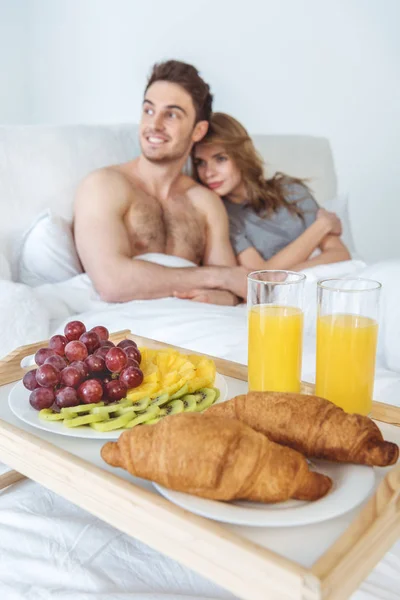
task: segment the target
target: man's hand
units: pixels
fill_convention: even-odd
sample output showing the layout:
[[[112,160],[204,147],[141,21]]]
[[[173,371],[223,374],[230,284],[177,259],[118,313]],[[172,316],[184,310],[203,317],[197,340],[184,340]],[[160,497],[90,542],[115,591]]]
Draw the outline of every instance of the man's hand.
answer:
[[[333,235],[342,236],[342,224],[340,219],[335,213],[327,211],[326,209],[320,208],[317,212],[316,218],[326,223],[329,228],[329,233]]]
[[[186,299],[191,300],[197,302],[214,304],[218,305],[235,306],[239,303],[239,299],[232,293],[226,290],[214,290],[200,289],[196,289],[188,292],[179,293],[175,291],[174,296],[181,299]]]

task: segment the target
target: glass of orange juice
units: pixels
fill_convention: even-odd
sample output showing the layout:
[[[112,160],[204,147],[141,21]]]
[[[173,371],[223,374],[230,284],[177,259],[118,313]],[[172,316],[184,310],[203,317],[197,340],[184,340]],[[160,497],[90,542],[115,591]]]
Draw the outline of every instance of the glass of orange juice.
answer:
[[[303,298],[305,275],[294,272],[278,270],[265,270],[249,273],[248,280],[248,377],[249,391],[271,391],[300,392],[303,322]]]
[[[360,278],[354,279],[329,279],[318,282],[317,352],[316,367],[316,394],[333,402],[349,413],[367,415],[371,412],[375,370],[375,362],[377,342],[379,301],[381,286],[379,282]]]

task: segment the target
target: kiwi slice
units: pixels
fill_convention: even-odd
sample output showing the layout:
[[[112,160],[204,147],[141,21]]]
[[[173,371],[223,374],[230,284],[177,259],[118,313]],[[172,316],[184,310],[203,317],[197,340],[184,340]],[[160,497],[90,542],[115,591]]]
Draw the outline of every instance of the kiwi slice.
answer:
[[[152,399],[149,405],[149,407],[157,406],[161,406],[169,401],[169,395],[168,393],[164,393],[160,395],[159,395]]]
[[[214,387],[212,388],[210,388],[214,390],[216,394],[214,402],[215,402],[219,399],[220,395],[220,390],[218,388]]]
[[[170,400],[173,400],[178,399],[187,394],[189,390],[189,387],[187,383],[176,392],[172,395],[170,396]]]
[[[197,403],[196,410],[197,412],[201,412],[210,406],[215,402],[216,398],[216,393],[214,389],[210,388],[202,388],[194,394]]]
[[[123,405],[122,407],[120,403],[114,403],[116,404],[112,404],[105,406],[96,406],[90,410],[91,415],[92,414],[99,414],[107,416],[108,415],[118,412],[118,411],[123,409]]]
[[[129,403],[136,412],[141,412],[143,411],[149,406],[150,402],[150,397],[146,397],[134,402]]]
[[[156,417],[144,423],[146,425],[153,425],[160,421],[163,418],[159,416]]]
[[[92,423],[91,422],[90,427],[96,430],[96,431],[105,432],[111,431],[119,429],[124,428],[127,423],[132,420],[132,413],[126,413],[126,414],[119,416],[115,418],[108,419],[107,421]]]
[[[93,414],[86,414],[88,415],[78,416],[74,418],[65,418],[63,422],[64,425],[69,428],[82,426],[107,420],[109,419],[109,415]]]
[[[195,395],[191,394],[190,394],[183,396],[181,400],[183,402],[184,408],[184,412],[194,412],[196,411],[197,403]]]
[[[104,402],[100,402],[96,403],[84,404],[73,407],[69,407],[63,408],[61,410],[61,414],[63,414],[64,418],[68,418],[75,413],[83,413],[90,412],[92,408],[104,406]]]
[[[146,410],[139,415],[132,419],[125,425],[125,428],[128,429],[144,423],[155,418],[159,414],[160,410],[158,406],[150,406]]]
[[[136,409],[134,406],[130,406],[128,407],[124,407],[120,408],[116,411],[114,412],[115,416],[121,416],[125,414],[130,414],[132,420],[136,415]]]
[[[184,405],[182,401],[178,399],[170,402],[161,409],[158,416],[160,416],[158,417],[167,416],[180,413],[184,411]]]
[[[43,409],[39,411],[39,418],[50,421],[53,421],[64,420],[65,416],[60,412],[56,412],[51,409]],[[72,418],[77,415],[76,413],[72,413],[71,417],[69,418]]]

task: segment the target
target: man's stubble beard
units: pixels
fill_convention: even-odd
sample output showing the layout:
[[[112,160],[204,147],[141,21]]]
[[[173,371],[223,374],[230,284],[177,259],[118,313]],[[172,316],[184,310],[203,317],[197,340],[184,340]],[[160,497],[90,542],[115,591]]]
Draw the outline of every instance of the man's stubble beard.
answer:
[[[150,153],[147,153],[141,141],[140,144],[142,153],[147,160],[153,164],[166,165],[181,161],[185,156],[189,155],[192,143],[191,138],[191,134],[189,134],[186,139],[179,144],[179,147],[173,150],[169,153],[164,155],[159,156],[155,156]]]

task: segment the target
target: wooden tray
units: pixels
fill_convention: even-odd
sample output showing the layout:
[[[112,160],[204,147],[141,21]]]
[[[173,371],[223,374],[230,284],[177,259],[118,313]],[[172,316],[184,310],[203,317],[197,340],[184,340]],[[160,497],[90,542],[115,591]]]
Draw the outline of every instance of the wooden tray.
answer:
[[[308,569],[297,563],[231,532],[224,526],[187,512],[159,496],[72,454],[4,420],[0,420],[0,459],[14,470],[0,476],[0,490],[27,476],[69,500],[125,533],[134,537],[210,579],[239,597],[248,600],[339,600],[348,598],[400,535],[400,464],[390,469],[367,504],[359,511],[350,526],[324,554]],[[48,343],[45,341],[19,348],[0,361],[0,386],[19,380],[27,369],[20,368],[20,361]],[[372,418],[400,427],[400,409],[374,401]],[[211,356],[221,374],[243,381],[247,381],[247,367]],[[115,341],[131,336],[141,346],[164,348],[172,346],[123,331],[110,336]],[[303,383],[303,393],[312,393],[313,385]],[[188,349],[176,348],[181,352],[188,353]]]

